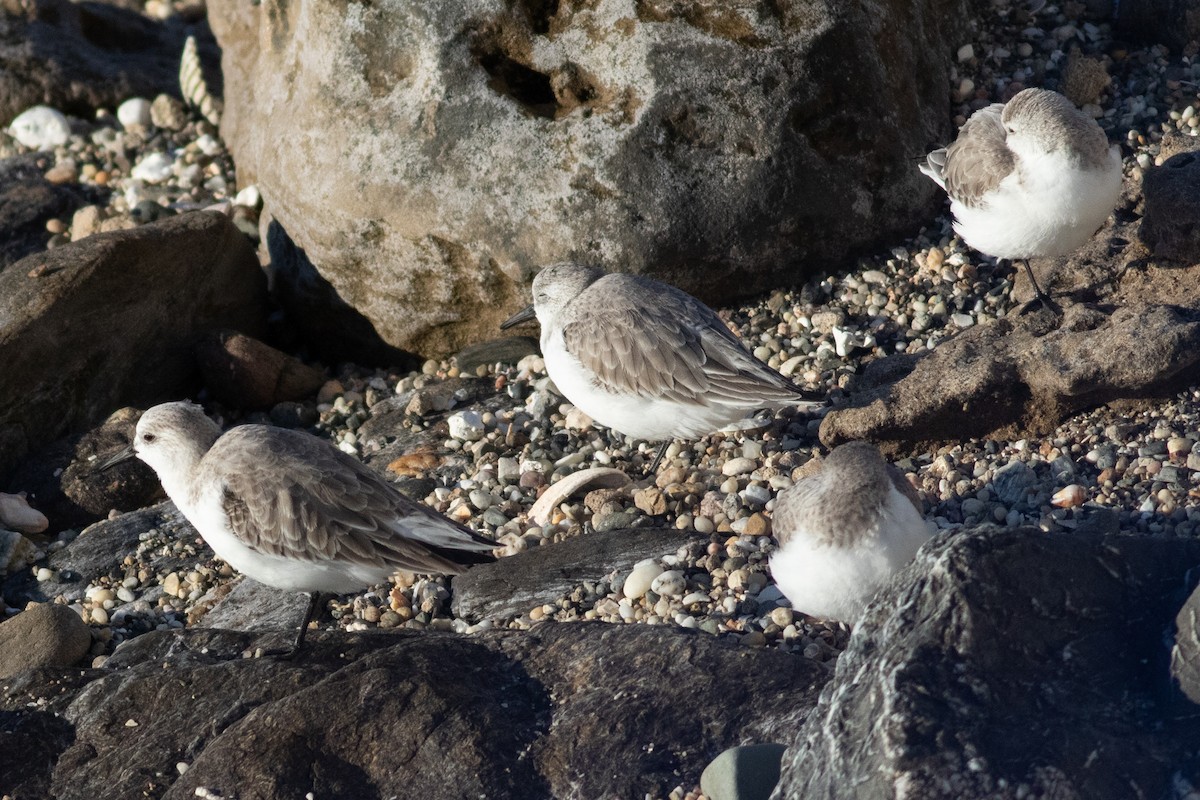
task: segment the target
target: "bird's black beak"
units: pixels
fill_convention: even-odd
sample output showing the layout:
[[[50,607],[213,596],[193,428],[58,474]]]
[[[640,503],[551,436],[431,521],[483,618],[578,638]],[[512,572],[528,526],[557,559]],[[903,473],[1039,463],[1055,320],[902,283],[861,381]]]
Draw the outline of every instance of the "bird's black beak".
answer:
[[[96,465],[95,470],[100,471],[106,470],[114,466],[119,463],[135,458],[136,454],[132,444],[130,444],[107,458]]]
[[[536,315],[534,306],[530,305],[510,317],[499,326],[501,330],[505,330],[516,325],[534,318]]]

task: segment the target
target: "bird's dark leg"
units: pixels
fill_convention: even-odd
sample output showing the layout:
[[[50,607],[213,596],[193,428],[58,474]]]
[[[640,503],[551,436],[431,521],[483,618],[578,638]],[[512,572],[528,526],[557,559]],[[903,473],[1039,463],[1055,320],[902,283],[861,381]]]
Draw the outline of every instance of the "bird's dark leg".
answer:
[[[292,646],[286,650],[279,650],[265,651],[263,655],[276,657],[281,660],[290,660],[298,654],[303,646],[309,625],[316,615],[323,594],[319,592],[307,592],[309,601],[306,611]]]
[[[659,447],[655,458],[646,473],[647,477],[654,475],[657,471],[665,455],[667,450],[671,443],[671,440],[666,440]]]
[[[1062,317],[1062,310],[1039,286],[1029,263],[1028,259],[1021,259],[1027,274],[1035,292],[1037,301],[1039,301],[1043,307],[1050,311],[1057,317]]]

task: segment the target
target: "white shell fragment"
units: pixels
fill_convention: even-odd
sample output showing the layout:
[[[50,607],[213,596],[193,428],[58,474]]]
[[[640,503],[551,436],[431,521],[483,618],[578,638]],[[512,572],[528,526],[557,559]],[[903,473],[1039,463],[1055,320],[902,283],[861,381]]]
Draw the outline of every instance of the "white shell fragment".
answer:
[[[200,112],[203,117],[214,125],[220,126],[220,108],[208,88],[204,79],[195,38],[189,35],[186,40],[181,59],[180,74],[180,84],[181,92],[186,103]]]
[[[594,467],[573,473],[550,486],[534,504],[529,511],[529,519],[540,525],[547,524],[553,509],[570,497],[585,488],[591,489],[604,488],[618,488],[628,484],[631,480],[625,473],[617,469],[602,467]]]
[[[9,134],[24,146],[34,149],[45,149],[65,145],[70,135],[70,128],[66,117],[60,112],[47,106],[36,106],[27,110],[15,118],[8,129]]]
[[[24,495],[0,493],[0,527],[24,533],[40,533],[48,528],[48,519],[38,511],[30,507]]]
[[[1072,484],[1056,492],[1051,499],[1051,504],[1060,508],[1069,508],[1076,507],[1083,504],[1087,499],[1087,491],[1083,486],[1076,484]]]
[[[161,183],[171,177],[174,161],[170,156],[161,152],[151,152],[133,167],[130,174],[132,178],[153,184]]]

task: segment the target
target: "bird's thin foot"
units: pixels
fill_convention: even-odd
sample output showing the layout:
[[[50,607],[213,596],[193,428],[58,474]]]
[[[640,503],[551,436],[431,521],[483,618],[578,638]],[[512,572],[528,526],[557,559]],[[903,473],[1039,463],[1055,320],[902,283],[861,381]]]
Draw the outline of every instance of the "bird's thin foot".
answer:
[[[643,476],[649,478],[655,476],[662,461],[671,442],[670,439],[662,443],[659,448],[653,461]]]

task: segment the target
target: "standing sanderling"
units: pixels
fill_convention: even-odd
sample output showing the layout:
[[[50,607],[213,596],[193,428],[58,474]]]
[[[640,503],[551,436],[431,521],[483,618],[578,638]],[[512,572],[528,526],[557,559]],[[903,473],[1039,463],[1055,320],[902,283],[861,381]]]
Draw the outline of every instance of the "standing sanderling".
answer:
[[[866,442],[852,442],[836,447],[821,464],[819,470],[783,491],[775,501],[772,525],[780,548],[770,557],[770,569],[776,584],[797,611],[815,617],[853,623],[880,587],[895,573],[910,562],[921,545],[931,537],[931,531],[922,515],[920,496],[898,469],[884,460],[875,446]]]
[[[1101,126],[1057,92],[1030,88],[1017,93],[1007,104],[992,104],[974,113],[961,129],[953,145],[931,152],[919,169],[944,188],[950,198],[955,230],[970,247],[993,257],[1022,261],[1039,299],[1049,310],[1056,308],[1039,286],[1029,265],[1028,258],[1066,255],[1087,242],[1115,207],[1122,185],[1122,162],[1117,145],[1110,146]]]
[[[541,326],[541,346],[548,373],[565,397],[596,421],[624,435],[649,441],[665,441],[658,458],[672,439],[697,439],[748,418],[755,410],[793,406],[810,411],[824,406],[751,354],[710,308],[677,288],[646,277],[602,271],[570,262],[542,268],[533,281],[533,304],[501,324],[503,329],[536,316]]]
[[[105,461],[103,468],[135,455],[154,469],[166,493],[217,554],[237,570],[271,588],[310,593],[309,608],[289,656],[299,650],[321,593],[345,594],[384,581],[397,571],[455,574],[471,564],[491,561],[494,543],[405,496],[357,460],[308,433],[260,425],[243,425],[224,432],[195,404],[174,401],[148,409],[138,421],[133,445]]]

